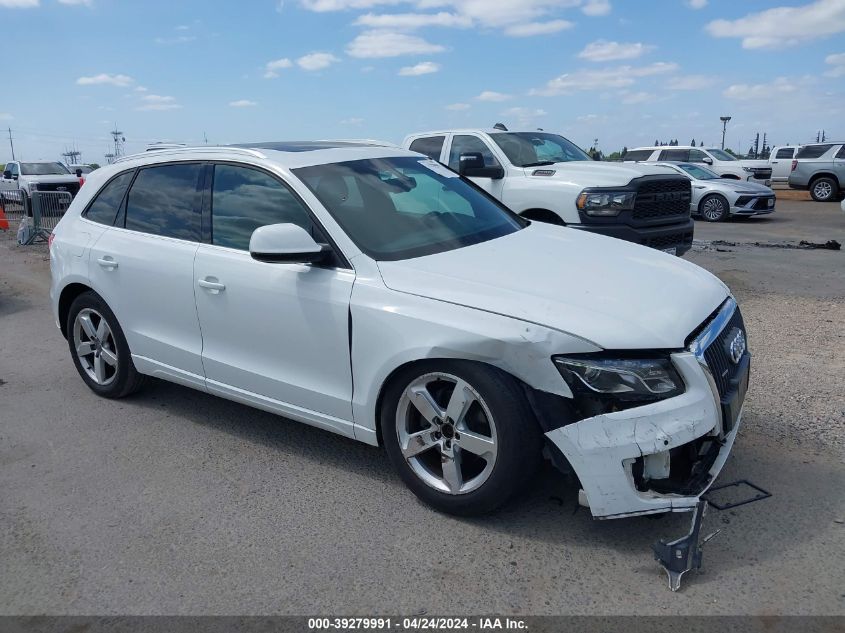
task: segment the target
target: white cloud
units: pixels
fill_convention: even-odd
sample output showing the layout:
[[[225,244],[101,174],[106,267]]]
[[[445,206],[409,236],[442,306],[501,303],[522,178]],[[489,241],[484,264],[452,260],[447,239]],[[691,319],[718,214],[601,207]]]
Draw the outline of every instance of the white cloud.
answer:
[[[0,112],[0,120],[12,120],[14,117],[9,113]]]
[[[569,21],[560,19],[541,22],[530,22],[506,27],[504,31],[506,35],[513,37],[529,37],[537,35],[552,34],[567,29],[571,28],[575,25]]]
[[[500,102],[508,100],[512,98],[512,96],[508,94],[492,91],[487,90],[482,92],[474,98],[477,100],[488,102]]]
[[[832,68],[824,73],[827,77],[841,77],[845,76],[845,53],[841,53],[835,54],[828,55],[825,59],[825,63],[832,66]]]
[[[748,15],[735,21],[721,19],[710,22],[705,28],[712,36],[722,38],[741,38],[743,48],[749,49],[772,48],[781,48],[819,39],[845,31],[845,2],[841,0],[817,0],[809,4],[798,7],[779,7]]]
[[[613,41],[597,40],[587,45],[578,55],[579,58],[594,62],[603,62],[615,60],[632,59],[639,57],[655,47],[638,42],[634,43],[621,43]]]
[[[147,92],[148,90],[146,87],[142,86],[138,86],[134,88],[135,93],[136,92]]]
[[[576,121],[583,123],[598,123],[606,121],[607,117],[605,115],[591,114],[583,115],[576,117]]]
[[[531,90],[530,94],[546,96],[551,96],[571,94],[581,91],[595,91],[619,88],[624,88],[634,85],[639,78],[674,72],[679,69],[676,63],[657,62],[646,66],[634,67],[626,65],[596,70],[584,70],[563,74],[551,80],[543,88]]]
[[[398,32],[375,30],[362,32],[348,45],[346,51],[351,57],[362,58],[382,58],[406,55],[421,55],[441,52],[445,50],[443,46],[430,43],[419,37]]]
[[[391,14],[384,14],[378,15],[370,13],[360,16],[353,24],[374,29],[411,30],[432,26],[462,28],[468,28],[472,26],[472,19],[468,16],[445,12],[431,14],[417,13]]]
[[[59,0],[59,4],[70,5],[78,5],[89,6],[89,7],[93,5],[93,0]]]
[[[717,77],[702,75],[682,75],[671,78],[666,82],[665,87],[670,90],[700,90],[710,87],[716,83]]]
[[[445,106],[445,109],[451,111],[465,111],[470,109],[471,105],[467,103],[455,103]]]
[[[300,3],[305,9],[316,12],[324,12],[339,11],[351,9],[367,9],[381,5],[386,5],[397,4],[402,0],[300,0]]]
[[[39,0],[0,0],[0,8],[34,8],[39,6]]]
[[[290,59],[286,58],[283,58],[268,62],[265,66],[264,78],[275,78],[279,76],[278,71],[282,69],[286,69],[292,67],[292,63]]]
[[[250,107],[259,105],[253,101],[245,99],[241,99],[235,101],[229,102],[228,106],[237,108]]]
[[[296,62],[301,68],[307,71],[314,71],[326,68],[332,64],[340,61],[340,59],[330,53],[322,52],[315,52],[303,56],[297,59]]]
[[[743,101],[758,100],[771,100],[777,97],[797,92],[799,87],[796,83],[784,77],[780,77],[769,83],[753,84],[735,84],[730,86],[724,90],[723,94],[726,98]]]
[[[545,116],[548,114],[545,110],[539,109],[532,109],[524,107],[513,107],[501,112],[501,116],[503,116],[516,119],[517,127],[525,128],[534,126],[536,120]]]
[[[429,62],[421,62],[413,66],[408,66],[401,68],[398,74],[401,76],[417,76],[426,74],[437,73],[440,69],[440,65],[436,63],[428,61]]]
[[[196,36],[188,35],[178,35],[180,36],[166,37],[156,37],[154,41],[157,44],[166,45],[181,44],[191,42],[197,40]]]
[[[686,4],[690,8],[694,10],[699,10],[704,8],[708,4],[708,0],[687,0]]]
[[[126,87],[133,83],[134,81],[131,77],[121,74],[112,75],[104,73],[92,76],[84,76],[77,79],[76,82],[79,85],[111,85],[121,87]]]
[[[638,91],[640,92],[626,93],[622,96],[622,103],[630,105],[643,103],[656,100],[653,94],[643,91]]]
[[[182,107],[181,105],[177,103],[174,97],[151,94],[148,94],[141,97],[142,104],[136,108],[136,110],[145,111],[162,111],[178,109]]]
[[[587,0],[587,1],[582,8],[583,13],[589,16],[601,16],[609,14],[612,8],[609,0]]]
[[[364,119],[359,117],[351,117],[342,120],[338,123],[345,125],[360,126],[364,121]]]

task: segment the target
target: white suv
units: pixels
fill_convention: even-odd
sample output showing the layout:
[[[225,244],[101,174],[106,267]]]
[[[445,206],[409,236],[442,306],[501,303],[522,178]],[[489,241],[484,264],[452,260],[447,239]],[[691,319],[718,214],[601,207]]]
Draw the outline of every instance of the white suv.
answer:
[[[471,179],[477,185],[523,217],[618,238],[681,255],[691,248],[694,228],[689,209],[691,194],[689,180],[664,167],[592,161],[584,151],[560,135],[541,131],[509,131],[499,124],[498,128],[446,130],[412,134],[405,138],[402,146],[422,153]]]
[[[767,161],[738,159],[722,149],[685,146],[665,146],[661,147],[642,147],[629,150],[624,157],[624,162],[677,162],[706,164],[710,169],[724,178],[749,181],[766,186],[770,186],[772,177],[772,167]]]
[[[403,480],[419,497],[439,509],[461,515],[490,511],[527,486],[544,452],[561,469],[576,473],[593,516],[603,518],[692,509],[724,465],[737,433],[749,370],[742,317],[726,286],[694,264],[634,244],[520,218],[450,170],[422,155],[396,148],[323,142],[167,150],[131,157],[94,171],[53,234],[50,250],[53,312],[82,380],[98,396],[126,397],[150,375],[243,403],[373,445],[383,444]]]

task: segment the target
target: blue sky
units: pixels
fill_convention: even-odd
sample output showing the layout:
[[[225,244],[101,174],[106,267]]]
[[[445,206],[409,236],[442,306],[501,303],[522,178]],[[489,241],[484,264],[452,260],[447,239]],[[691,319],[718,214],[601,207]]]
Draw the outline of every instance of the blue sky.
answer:
[[[409,132],[444,127],[490,126],[499,120],[512,127],[538,127],[559,132],[586,148],[596,137],[605,152],[674,138],[719,143],[722,114],[732,115],[726,144],[746,151],[756,131],[768,132],[771,144],[814,140],[817,129],[826,128],[829,137],[845,137],[845,0],[291,0],[210,1],[206,0],[0,0],[5,70],[0,108],[0,128],[12,127],[18,158],[55,158],[74,142],[87,162],[102,162],[115,122],[126,135],[128,153],[157,140],[218,143],[309,138],[375,138],[398,142]],[[8,141],[0,142],[0,163],[11,158]]]

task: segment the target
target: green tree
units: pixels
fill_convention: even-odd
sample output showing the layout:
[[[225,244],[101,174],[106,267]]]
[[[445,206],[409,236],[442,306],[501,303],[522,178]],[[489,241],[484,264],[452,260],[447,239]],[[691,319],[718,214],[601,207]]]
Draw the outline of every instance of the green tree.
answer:
[[[696,147],[696,142],[694,138],[693,138],[690,144],[692,148],[693,147]]]

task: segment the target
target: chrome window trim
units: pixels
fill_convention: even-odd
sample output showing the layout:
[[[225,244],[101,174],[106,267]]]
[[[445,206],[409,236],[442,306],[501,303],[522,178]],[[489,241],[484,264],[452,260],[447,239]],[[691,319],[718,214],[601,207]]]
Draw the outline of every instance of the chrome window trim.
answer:
[[[689,346],[689,351],[693,353],[700,362],[706,365],[704,354],[705,350],[715,341],[732,317],[737,307],[735,300],[732,297],[728,297],[712,321]]]

